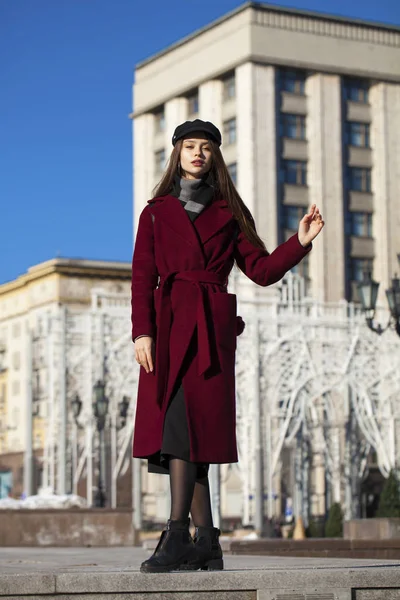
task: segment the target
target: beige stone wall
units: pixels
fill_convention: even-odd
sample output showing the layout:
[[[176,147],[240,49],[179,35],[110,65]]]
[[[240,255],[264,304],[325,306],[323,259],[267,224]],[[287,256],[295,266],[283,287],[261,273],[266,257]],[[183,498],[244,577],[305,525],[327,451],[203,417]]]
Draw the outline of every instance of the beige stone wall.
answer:
[[[109,292],[127,296],[130,292],[130,264],[112,263],[97,261],[70,261],[66,259],[56,259],[30,268],[26,273],[12,282],[0,286],[0,343],[5,349],[5,372],[0,374],[4,386],[6,402],[1,410],[0,439],[4,439],[0,449],[0,455],[5,452],[24,452],[27,435],[27,411],[31,408],[26,405],[31,376],[31,365],[29,351],[32,333],[41,319],[45,323],[49,314],[55,314],[61,305],[89,310],[91,305],[91,291],[96,288],[101,288]],[[47,415],[41,414],[33,417],[33,449],[42,449],[45,443]]]

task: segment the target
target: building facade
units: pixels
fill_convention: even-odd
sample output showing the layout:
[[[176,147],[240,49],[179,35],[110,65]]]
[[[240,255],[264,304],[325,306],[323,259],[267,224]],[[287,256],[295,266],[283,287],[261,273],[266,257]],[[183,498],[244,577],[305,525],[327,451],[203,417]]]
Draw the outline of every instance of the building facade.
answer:
[[[27,477],[26,460],[34,463],[31,485],[34,490],[42,485],[41,468],[45,448],[55,447],[60,414],[54,411],[54,404],[59,406],[64,377],[60,360],[52,376],[49,369],[42,368],[51,353],[54,357],[58,349],[46,343],[50,338],[52,323],[61,317],[67,308],[70,314],[83,314],[91,311],[93,291],[100,287],[105,292],[126,297],[130,292],[131,265],[127,263],[58,258],[33,266],[16,280],[0,285],[0,478],[8,483],[2,486],[1,493],[6,495],[6,486],[16,497],[27,490]],[[54,378],[55,397],[48,391],[53,388],[51,377]]]
[[[295,231],[299,220],[309,205],[315,203],[320,207],[326,223],[323,235],[315,241],[315,251],[295,269],[306,279],[308,294],[318,301],[336,302],[342,299],[357,300],[356,285],[367,271],[382,283],[378,303],[385,303],[384,292],[397,269],[397,255],[400,251],[400,161],[400,28],[301,11],[284,9],[250,2],[138,65],[135,72],[133,125],[134,151],[134,227],[136,231],[139,215],[160,177],[172,148],[171,139],[174,128],[187,119],[200,118],[213,121],[223,132],[222,151],[232,178],[254,217],[260,234],[271,250]]]

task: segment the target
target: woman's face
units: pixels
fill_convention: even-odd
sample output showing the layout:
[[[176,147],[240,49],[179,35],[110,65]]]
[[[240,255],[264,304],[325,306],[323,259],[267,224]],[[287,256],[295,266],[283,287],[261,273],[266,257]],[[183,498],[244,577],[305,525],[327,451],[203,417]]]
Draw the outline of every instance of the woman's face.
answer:
[[[210,144],[203,134],[194,133],[189,135],[183,139],[182,147],[180,157],[180,162],[183,176],[187,179],[200,179],[211,169],[212,159]]]

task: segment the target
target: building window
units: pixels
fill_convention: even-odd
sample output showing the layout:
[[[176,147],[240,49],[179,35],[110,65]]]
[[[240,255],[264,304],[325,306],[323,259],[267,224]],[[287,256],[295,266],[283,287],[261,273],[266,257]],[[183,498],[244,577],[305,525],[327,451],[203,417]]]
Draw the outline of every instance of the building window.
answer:
[[[161,110],[156,112],[154,116],[155,118],[155,133],[161,133],[165,131],[165,114],[163,110]]]
[[[235,75],[233,75],[223,80],[223,99],[226,101],[232,99],[236,96],[236,84]]]
[[[367,258],[350,258],[350,277],[352,281],[361,282],[364,278],[364,274],[372,273],[373,265],[373,259]]]
[[[349,167],[348,177],[349,181],[349,189],[354,191],[367,192],[371,192],[371,168]]]
[[[355,80],[347,80],[345,83],[345,95],[346,99],[353,102],[362,103],[368,103],[368,91],[369,87],[367,82],[362,80]]]
[[[369,124],[356,122],[347,122],[347,126],[346,131],[347,136],[346,143],[352,146],[370,148],[370,128]]]
[[[21,365],[21,361],[20,354],[19,352],[14,352],[12,356],[12,365],[14,370],[19,370]]]
[[[283,181],[288,184],[299,185],[307,185],[307,165],[306,161],[292,160],[283,160]]]
[[[227,164],[227,168],[230,176],[234,184],[237,185],[237,163],[233,163],[228,165]]]
[[[165,158],[165,150],[163,149],[156,152],[155,153],[155,168],[156,174],[160,174],[164,171],[166,159]]]
[[[199,97],[197,92],[193,94],[191,94],[188,98],[188,114],[191,116],[197,115],[199,111]]]
[[[299,221],[301,220],[304,215],[304,210],[302,207],[287,205],[283,205],[283,228],[286,229],[296,231],[298,230]]]
[[[365,237],[372,238],[372,214],[364,212],[350,212],[348,216],[346,232],[349,235],[360,237]]]
[[[285,69],[281,71],[281,89],[284,91],[300,95],[304,95],[305,91],[305,72],[288,69]]]
[[[305,116],[300,115],[281,113],[280,133],[281,137],[305,140]]]
[[[19,322],[15,322],[17,323],[13,323],[12,328],[12,332],[11,334],[13,338],[15,338],[20,337],[21,333],[21,323]]]
[[[224,122],[223,125],[224,142],[225,146],[230,145],[236,143],[236,118],[232,118]]]

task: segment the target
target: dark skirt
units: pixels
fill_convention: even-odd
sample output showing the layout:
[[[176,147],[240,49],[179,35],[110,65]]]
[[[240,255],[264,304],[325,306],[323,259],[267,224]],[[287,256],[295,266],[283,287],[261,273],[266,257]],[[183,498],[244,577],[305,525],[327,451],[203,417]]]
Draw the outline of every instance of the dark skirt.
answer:
[[[178,458],[190,462],[190,439],[182,380],[185,370],[185,362],[181,372],[181,376],[176,385],[170,403],[166,412],[164,423],[162,446],[158,452],[148,458],[148,473],[169,474],[169,462],[170,458]],[[207,476],[209,468],[209,463],[197,463],[197,478],[201,479]],[[196,343],[196,336],[192,340],[191,344]]]

